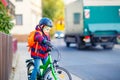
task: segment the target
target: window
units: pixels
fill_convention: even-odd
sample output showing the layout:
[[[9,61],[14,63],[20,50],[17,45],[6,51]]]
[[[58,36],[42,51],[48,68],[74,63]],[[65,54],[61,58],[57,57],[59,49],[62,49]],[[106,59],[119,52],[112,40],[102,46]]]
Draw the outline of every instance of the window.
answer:
[[[23,23],[23,17],[20,13],[20,15],[16,15],[16,25],[22,25]]]
[[[80,24],[80,13],[74,13],[74,24]]]

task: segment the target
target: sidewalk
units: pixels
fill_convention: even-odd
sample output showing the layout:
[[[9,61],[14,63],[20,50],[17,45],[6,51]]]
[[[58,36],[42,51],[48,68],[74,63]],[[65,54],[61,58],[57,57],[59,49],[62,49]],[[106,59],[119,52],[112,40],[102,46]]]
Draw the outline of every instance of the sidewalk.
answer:
[[[25,62],[25,58],[22,54],[18,53],[17,53],[14,55],[12,67],[12,71],[10,80],[28,80],[27,77],[27,70]]]
[[[14,54],[13,62],[12,67],[13,65],[13,68],[10,80],[28,80],[27,77],[27,70],[25,62],[26,59],[24,55],[23,55],[18,52],[17,52],[15,56]],[[72,76],[72,80],[83,80],[81,79],[80,78],[76,76],[71,74]]]

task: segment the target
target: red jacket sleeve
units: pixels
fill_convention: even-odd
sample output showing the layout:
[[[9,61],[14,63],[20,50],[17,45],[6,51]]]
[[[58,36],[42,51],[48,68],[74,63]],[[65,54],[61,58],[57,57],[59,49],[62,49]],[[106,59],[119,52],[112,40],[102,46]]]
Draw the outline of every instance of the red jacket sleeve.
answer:
[[[34,39],[36,40],[34,41],[39,41],[37,42],[42,43],[44,41],[44,37],[38,32],[36,32],[35,35]]]

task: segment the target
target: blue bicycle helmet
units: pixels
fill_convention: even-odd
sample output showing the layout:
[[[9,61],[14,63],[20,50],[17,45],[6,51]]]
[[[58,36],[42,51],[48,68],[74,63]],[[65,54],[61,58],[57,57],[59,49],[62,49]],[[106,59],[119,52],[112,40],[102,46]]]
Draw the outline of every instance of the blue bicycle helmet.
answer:
[[[52,27],[53,25],[52,20],[48,18],[44,17],[46,18],[42,18],[39,22],[39,25],[45,25],[49,27]]]

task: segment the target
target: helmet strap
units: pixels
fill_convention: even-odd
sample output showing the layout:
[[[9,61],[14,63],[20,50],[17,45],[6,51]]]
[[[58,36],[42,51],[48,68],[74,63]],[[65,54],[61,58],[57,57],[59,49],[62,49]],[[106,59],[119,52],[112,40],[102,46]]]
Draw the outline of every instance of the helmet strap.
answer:
[[[44,27],[44,25],[41,25],[40,28],[42,31]]]
[[[45,36],[46,36],[46,35],[43,30],[43,28],[46,26],[42,25],[41,24],[40,29]]]

